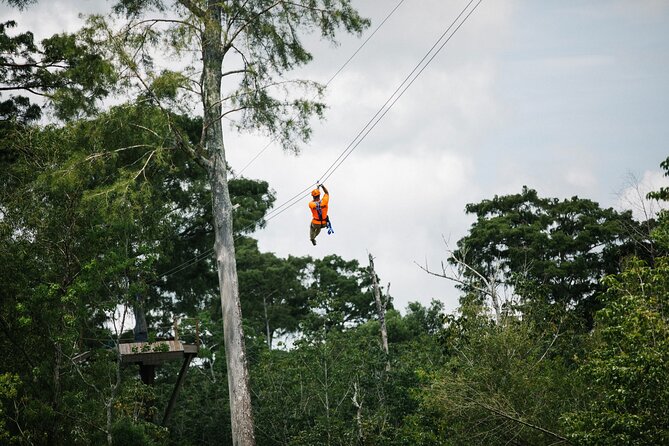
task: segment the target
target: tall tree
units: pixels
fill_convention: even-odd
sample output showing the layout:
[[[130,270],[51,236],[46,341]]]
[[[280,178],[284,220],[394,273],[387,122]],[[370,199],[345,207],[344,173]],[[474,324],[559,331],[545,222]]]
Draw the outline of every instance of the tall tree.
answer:
[[[387,358],[387,363],[386,370],[390,371],[390,366],[387,330],[385,316],[387,305],[389,302],[389,296],[382,300],[381,296],[381,292],[374,266],[374,259],[371,253],[368,253],[369,265],[369,272],[371,277],[374,294],[374,298],[376,306],[380,327],[382,346],[384,352]]]
[[[220,2],[211,0],[123,0],[116,4],[115,10],[127,18],[127,25],[117,34],[98,18],[92,20],[107,36],[120,61],[134,77],[130,80],[144,88],[147,96],[164,107],[168,104],[160,94],[168,89],[173,100],[178,86],[199,97],[203,113],[203,132],[197,144],[188,144],[176,131],[175,135],[184,148],[205,167],[211,189],[215,240],[214,248],[217,265],[224,324],[224,331],[231,409],[233,444],[254,445],[254,438],[248,372],[246,363],[233,234],[232,211],[228,182],[228,168],[223,140],[222,118],[230,118],[237,111],[241,116],[235,123],[238,129],[260,129],[277,138],[285,148],[295,150],[299,141],[307,139],[310,134],[309,118],[322,115],[323,105],[302,96],[303,88],[321,90],[319,85],[300,80],[285,82],[284,72],[311,61],[312,57],[300,40],[299,31],[317,29],[325,39],[334,40],[336,29],[343,28],[348,32],[359,33],[369,25],[351,6],[349,0],[302,0],[294,2],[260,0]],[[196,70],[186,69],[179,73],[154,69],[155,59],[148,54],[150,44],[161,40],[157,30],[161,25],[167,28],[161,43],[182,55],[194,48],[201,59],[195,61]],[[222,94],[222,83],[230,90]]]
[[[620,268],[620,258],[634,249],[627,242],[626,225],[632,222],[631,212],[619,213],[612,209],[603,209],[593,201],[576,197],[570,199],[540,198],[535,190],[524,187],[520,194],[500,196],[474,204],[468,204],[466,210],[477,217],[467,236],[458,241],[458,249],[453,255],[475,269],[463,271],[476,285],[481,277],[496,276],[497,282],[512,288],[524,301],[524,311],[534,314],[538,320],[554,320],[568,314],[574,315],[576,323],[591,328],[593,315],[599,306],[598,296],[603,290],[599,280],[606,274],[618,272]],[[474,291],[477,286],[465,287],[465,291]]]

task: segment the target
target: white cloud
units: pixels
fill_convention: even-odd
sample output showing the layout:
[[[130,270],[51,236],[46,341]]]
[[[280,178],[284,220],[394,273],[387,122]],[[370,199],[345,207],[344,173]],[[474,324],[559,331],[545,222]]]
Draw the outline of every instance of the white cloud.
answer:
[[[22,11],[4,4],[0,6],[0,21],[15,20],[18,25],[17,30],[20,32],[28,30],[34,33],[37,42],[56,33],[69,32],[75,32],[83,26],[85,19],[79,15],[106,13],[110,6],[107,0],[83,0],[79,1],[71,0],[42,0]]]
[[[593,172],[585,166],[579,165],[581,166],[571,166],[566,172],[565,179],[568,184],[577,188],[578,189],[591,189],[597,184],[597,180]]]

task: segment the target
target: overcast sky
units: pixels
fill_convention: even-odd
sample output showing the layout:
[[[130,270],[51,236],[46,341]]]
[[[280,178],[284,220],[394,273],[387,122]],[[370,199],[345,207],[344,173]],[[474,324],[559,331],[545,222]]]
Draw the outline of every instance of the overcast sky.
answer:
[[[449,282],[423,273],[413,261],[436,268],[446,257],[444,238],[453,245],[465,234],[474,219],[464,213],[465,204],[499,195],[519,192],[524,184],[539,191],[540,196],[566,198],[576,195],[618,209],[629,206],[635,194],[628,188],[635,177],[647,190],[666,184],[658,164],[668,156],[669,132],[669,2],[662,0],[592,1],[484,0],[476,11],[393,108],[326,183],[331,193],[331,216],[336,234],[320,234],[316,248],[308,241],[308,197],[273,220],[257,235],[262,250],[275,252],[278,256],[335,254],[367,264],[367,252],[372,252],[383,285],[390,282],[396,307],[403,308],[411,301],[441,300],[450,311],[457,306],[458,293]],[[276,192],[278,205],[317,180],[378,110],[466,4],[465,0],[405,0],[394,14],[328,88],[326,121],[315,124],[313,138],[298,158],[272,146],[244,172],[245,176],[267,180]],[[64,29],[72,31],[81,25],[77,13],[104,11],[108,3],[102,0],[43,1],[22,13],[0,6],[1,20],[13,19],[42,37]],[[315,61],[298,74],[325,83],[361,44],[362,39],[345,37],[337,47],[310,39]],[[233,168],[240,169],[268,143],[264,138],[226,134],[227,156]],[[400,0],[352,0],[362,13],[373,20],[367,37]]]

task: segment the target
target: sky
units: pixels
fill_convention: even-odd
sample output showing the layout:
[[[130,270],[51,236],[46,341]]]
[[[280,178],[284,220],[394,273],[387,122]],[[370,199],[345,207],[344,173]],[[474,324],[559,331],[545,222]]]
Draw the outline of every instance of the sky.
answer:
[[[419,77],[326,183],[331,195],[330,213],[335,231],[334,235],[321,234],[315,247],[308,241],[309,197],[273,219],[257,236],[260,248],[283,257],[290,255],[322,257],[332,253],[367,265],[367,255],[372,252],[382,284],[390,283],[395,307],[403,310],[411,300],[427,304],[433,299],[443,302],[448,312],[456,309],[459,294],[450,281],[426,274],[416,263],[438,270],[460,238],[466,234],[474,218],[465,214],[465,205],[500,195],[519,193],[524,185],[536,189],[541,197],[569,198],[576,195],[619,210],[633,208],[640,218],[644,193],[668,184],[659,165],[668,155],[669,133],[669,2],[662,0],[595,0],[587,2],[571,0],[485,0]],[[317,180],[353,140],[465,6],[465,0],[403,0],[396,11],[329,86],[324,100],[328,106],[324,122],[314,122],[312,139],[296,157],[272,145],[244,171],[244,176],[266,180],[276,192],[278,206]],[[326,83],[400,1],[352,0],[355,7],[373,23],[361,38],[342,35],[338,45],[320,42],[315,36],[304,37],[315,60],[293,75]],[[63,30],[75,31],[82,23],[78,13],[105,12],[110,4],[104,0],[43,0],[23,13],[0,5],[0,19],[14,19],[41,38]],[[268,139],[258,135],[237,135],[227,130],[225,138],[228,161],[238,171],[268,144]]]

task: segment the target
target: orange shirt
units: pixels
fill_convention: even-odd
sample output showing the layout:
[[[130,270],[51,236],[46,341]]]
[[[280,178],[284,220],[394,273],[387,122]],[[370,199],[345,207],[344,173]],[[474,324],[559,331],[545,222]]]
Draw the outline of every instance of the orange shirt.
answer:
[[[326,223],[327,214],[328,212],[329,194],[325,193],[320,201],[310,201],[309,206],[311,210],[313,219],[312,218],[312,223],[317,225],[320,224],[322,225]],[[322,220],[319,218],[318,209],[317,207],[319,203],[321,212]]]

